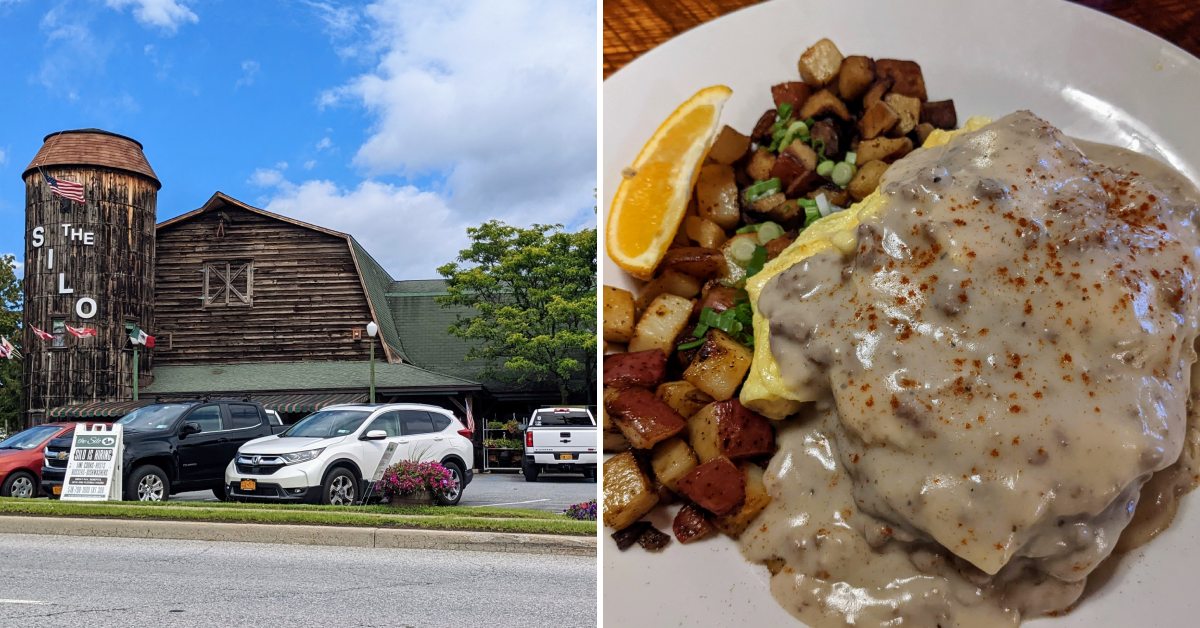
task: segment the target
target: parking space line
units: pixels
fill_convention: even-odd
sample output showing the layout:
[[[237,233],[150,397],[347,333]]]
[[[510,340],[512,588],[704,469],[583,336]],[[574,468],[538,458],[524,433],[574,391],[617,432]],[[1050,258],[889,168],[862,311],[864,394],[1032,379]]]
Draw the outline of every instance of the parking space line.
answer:
[[[13,604],[36,605],[47,605],[51,604],[50,602],[33,600],[7,599],[0,599],[0,604]]]
[[[469,506],[470,507],[489,507],[513,505],[527,504],[551,501],[548,499],[537,499],[535,500],[531,500],[515,502],[511,502],[491,504],[480,504]]]

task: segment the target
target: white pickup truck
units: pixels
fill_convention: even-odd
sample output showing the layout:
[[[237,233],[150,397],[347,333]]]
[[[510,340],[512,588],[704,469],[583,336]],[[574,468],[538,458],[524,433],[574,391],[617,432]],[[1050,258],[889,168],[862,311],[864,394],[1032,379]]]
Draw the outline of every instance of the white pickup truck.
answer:
[[[581,473],[592,481],[596,479],[598,447],[598,431],[592,411],[585,407],[539,408],[533,412],[525,432],[525,445],[522,469],[527,482],[536,482],[541,472],[558,473]]]

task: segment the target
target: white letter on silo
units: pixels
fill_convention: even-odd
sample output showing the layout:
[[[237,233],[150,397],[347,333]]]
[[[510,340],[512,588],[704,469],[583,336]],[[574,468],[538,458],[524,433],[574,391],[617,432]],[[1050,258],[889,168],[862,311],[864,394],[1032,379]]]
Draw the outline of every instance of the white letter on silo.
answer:
[[[34,228],[32,235],[32,244],[33,248],[40,248],[44,243],[44,226],[39,226]]]
[[[74,292],[74,290],[66,287],[65,282],[65,273],[58,273],[58,294],[69,294]]]
[[[97,310],[97,306],[95,300],[91,298],[86,297],[79,299],[76,303],[76,313],[80,318],[89,319],[95,316]],[[85,312],[85,305],[87,306]]]

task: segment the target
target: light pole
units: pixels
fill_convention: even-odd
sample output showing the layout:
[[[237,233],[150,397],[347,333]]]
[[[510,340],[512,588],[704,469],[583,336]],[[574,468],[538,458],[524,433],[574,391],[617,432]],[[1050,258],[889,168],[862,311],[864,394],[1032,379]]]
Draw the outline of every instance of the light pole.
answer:
[[[378,332],[378,326],[373,320],[366,325],[366,330],[370,340],[370,376],[369,403],[375,404],[375,360],[374,339]]]

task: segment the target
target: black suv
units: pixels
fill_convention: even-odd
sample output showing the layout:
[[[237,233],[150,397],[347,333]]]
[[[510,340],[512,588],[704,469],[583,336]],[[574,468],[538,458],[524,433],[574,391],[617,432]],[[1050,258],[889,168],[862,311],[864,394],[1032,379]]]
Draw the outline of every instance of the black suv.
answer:
[[[159,403],[139,408],[117,421],[124,428],[123,485],[124,500],[157,501],[168,499],[169,494],[210,488],[219,499],[225,499],[224,470],[243,443],[284,430],[284,426],[272,424],[262,406],[256,402],[219,400]],[[46,445],[41,487],[45,495],[57,496],[63,482],[72,441],[68,437],[53,440]]]

